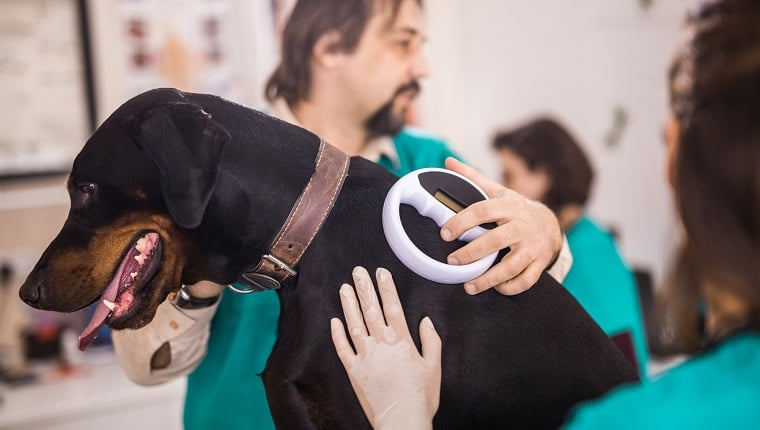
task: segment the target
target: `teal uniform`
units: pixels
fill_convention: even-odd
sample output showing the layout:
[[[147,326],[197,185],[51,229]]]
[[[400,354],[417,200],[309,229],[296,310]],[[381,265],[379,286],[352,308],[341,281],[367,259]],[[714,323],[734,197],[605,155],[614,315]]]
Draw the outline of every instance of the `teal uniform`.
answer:
[[[184,415],[185,430],[228,429],[254,429],[259,430],[274,429],[262,380],[258,375],[262,372],[276,340],[280,307],[276,291],[268,291],[242,296],[226,290],[212,322],[207,354],[199,366],[188,378]],[[406,128],[392,140],[398,155],[398,161],[383,155],[377,163],[399,176],[416,169],[430,167],[442,167],[447,157],[458,157],[443,141],[416,129]]]
[[[563,283],[584,308],[608,335],[612,336],[628,330],[631,334],[642,380],[646,380],[646,372],[649,356],[642,313],[634,276],[622,260],[611,235],[599,227],[587,217],[583,216],[567,233],[568,244],[573,257],[573,263]]]
[[[575,430],[596,429],[636,430],[647,429],[760,429],[760,333],[743,333],[728,339],[705,353],[693,358],[670,370],[663,376],[646,384],[637,384],[620,387],[599,400],[583,404],[571,415],[564,427]]]

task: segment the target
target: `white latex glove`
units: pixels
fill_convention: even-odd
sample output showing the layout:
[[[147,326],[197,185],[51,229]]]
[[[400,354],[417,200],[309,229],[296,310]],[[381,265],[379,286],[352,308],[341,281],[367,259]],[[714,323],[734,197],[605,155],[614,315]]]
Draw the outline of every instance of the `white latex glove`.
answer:
[[[422,352],[421,356],[411,338],[391,274],[386,269],[378,268],[376,275],[384,310],[380,305],[370,276],[363,267],[356,267],[352,273],[361,306],[361,310],[353,288],[347,284],[341,285],[340,296],[347,325],[355,350],[351,347],[340,319],[336,318],[331,319],[331,335],[338,355],[349,376],[350,381],[364,411],[374,429],[430,429],[439,404],[441,377],[441,341],[430,319],[426,316],[419,325]]]
[[[538,279],[541,274],[557,257],[562,247],[564,238],[557,218],[549,208],[539,202],[530,200],[490,179],[473,168],[453,158],[447,158],[445,164],[446,168],[463,175],[474,182],[488,195],[489,199],[472,204],[458,213],[441,227],[441,238],[446,241],[452,241],[471,228],[481,224],[495,222],[498,226],[447,256],[449,264],[468,264],[507,247],[512,248],[501,261],[477,278],[463,285],[468,294],[476,294],[493,287],[502,294],[511,295],[520,293],[530,288]]]

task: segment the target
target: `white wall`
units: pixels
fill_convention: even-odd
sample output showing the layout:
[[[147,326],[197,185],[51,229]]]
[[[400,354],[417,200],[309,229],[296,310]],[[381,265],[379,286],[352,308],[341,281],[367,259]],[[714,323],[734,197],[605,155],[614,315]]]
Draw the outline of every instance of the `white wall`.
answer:
[[[498,171],[489,146],[494,131],[507,128],[540,113],[552,114],[567,124],[581,142],[595,165],[597,178],[589,212],[600,222],[615,227],[621,234],[621,251],[632,265],[649,267],[659,279],[676,238],[669,191],[664,178],[664,150],[660,131],[667,114],[666,70],[687,2],[655,1],[645,11],[638,0],[546,0],[529,2],[517,0],[448,0],[426,2],[430,41],[429,50],[432,71],[422,108],[425,125],[444,136],[469,161],[495,179]],[[613,109],[621,106],[627,113],[627,124],[617,145],[610,147],[604,141],[613,124]]]
[[[584,145],[597,169],[597,181],[589,212],[600,221],[617,228],[621,234],[621,249],[631,264],[650,267],[659,278],[676,237],[668,190],[663,178],[663,148],[660,129],[666,116],[665,72],[687,1],[655,0],[647,11],[640,6],[646,0],[427,0],[425,4],[429,27],[429,54],[433,75],[424,84],[421,114],[423,126],[446,137],[459,152],[493,178],[499,177],[488,143],[495,130],[508,127],[539,113],[551,113],[567,123]],[[274,64],[277,49],[267,19],[271,0],[235,0],[242,21],[252,20],[257,24],[240,26],[240,39],[247,72],[241,102],[260,107],[264,82]],[[117,65],[120,58],[116,3],[89,0],[96,39],[96,80],[100,121],[126,98]],[[603,139],[612,127],[613,109],[619,105],[628,112],[628,122],[618,146],[608,148]]]

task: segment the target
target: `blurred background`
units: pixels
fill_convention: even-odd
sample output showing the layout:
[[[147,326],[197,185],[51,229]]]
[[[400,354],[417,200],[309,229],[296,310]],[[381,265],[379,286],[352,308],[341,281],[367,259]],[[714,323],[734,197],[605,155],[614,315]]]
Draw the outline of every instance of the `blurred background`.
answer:
[[[278,59],[277,31],[294,0],[0,0],[0,205],[0,429],[121,428],[180,428],[183,380],[149,389],[132,385],[120,372],[111,352],[107,330],[98,338],[99,346],[80,354],[75,340],[84,323],[87,311],[64,316],[31,310],[18,300],[17,289],[67,215],[68,199],[64,185],[71,162],[93,129],[126,99],[149,88],[166,86],[215,94],[252,107],[264,107],[263,86]],[[659,281],[678,234],[664,177],[664,149],[661,135],[666,113],[666,69],[688,1],[673,0],[535,0],[449,0],[425,2],[429,41],[427,49],[432,72],[417,103],[414,122],[444,137],[468,161],[496,180],[500,177],[489,141],[494,134],[542,113],[558,117],[571,128],[592,160],[597,174],[589,213],[616,232],[622,255],[638,270]]]

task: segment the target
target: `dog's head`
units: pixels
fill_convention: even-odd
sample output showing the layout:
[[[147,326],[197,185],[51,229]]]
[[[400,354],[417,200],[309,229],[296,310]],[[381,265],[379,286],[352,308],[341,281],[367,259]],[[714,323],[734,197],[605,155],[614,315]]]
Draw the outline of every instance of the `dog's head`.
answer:
[[[190,266],[203,263],[202,252],[192,239],[193,231],[201,222],[217,183],[220,161],[230,137],[229,133],[199,106],[185,101],[182,93],[170,90],[159,90],[144,94],[123,105],[93,134],[75,160],[68,182],[71,208],[62,230],[48,247],[21,288],[20,296],[28,304],[39,309],[70,312],[98,303],[92,319],[80,338],[80,347],[87,346],[103,323],[115,328],[137,328],[152,320],[156,309],[168,294],[180,287],[184,271]]]

